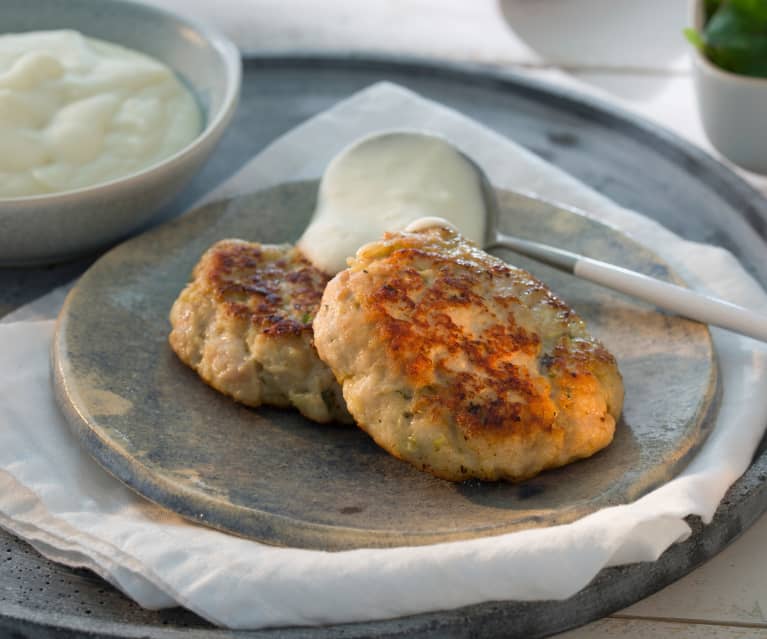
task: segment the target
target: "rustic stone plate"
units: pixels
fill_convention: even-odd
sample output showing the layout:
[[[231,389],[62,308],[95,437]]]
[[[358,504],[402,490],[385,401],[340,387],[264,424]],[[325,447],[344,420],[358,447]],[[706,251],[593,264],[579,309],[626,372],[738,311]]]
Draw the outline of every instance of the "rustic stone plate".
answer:
[[[177,359],[167,344],[169,309],[202,252],[220,238],[237,237],[264,242],[295,241],[314,210],[316,182],[291,183],[204,207],[114,249],[96,262],[73,289],[59,319],[53,350],[55,384],[60,405],[87,450],[108,471],[147,498],[200,523],[272,544],[332,550],[359,547],[419,544],[497,534],[524,528],[564,523],[606,506],[628,502],[675,475],[706,436],[717,404],[716,364],[708,330],[702,325],[660,313],[652,307],[504,252],[501,256],[536,273],[580,313],[618,359],[626,387],[625,412],[612,445],[592,458],[520,484],[450,483],[424,474],[384,453],[362,431],[349,426],[315,424],[288,410],[246,408],[210,389]],[[565,247],[659,277],[673,279],[665,264],[619,232],[573,212],[513,193],[501,192],[504,230]]]

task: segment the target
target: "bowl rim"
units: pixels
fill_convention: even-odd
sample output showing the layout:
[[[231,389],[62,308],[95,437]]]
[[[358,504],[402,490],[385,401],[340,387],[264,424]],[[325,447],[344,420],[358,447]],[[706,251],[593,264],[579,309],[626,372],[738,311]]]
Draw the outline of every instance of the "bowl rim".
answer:
[[[233,42],[217,28],[201,21],[140,0],[109,0],[118,4],[131,5],[152,11],[191,29],[200,35],[205,42],[218,53],[224,65],[227,82],[220,109],[214,118],[205,121],[203,128],[191,141],[174,153],[138,171],[83,187],[50,193],[11,197],[0,197],[0,216],[7,212],[2,209],[11,204],[15,210],[28,206],[36,208],[41,204],[54,202],[61,203],[70,203],[85,197],[97,198],[116,188],[127,187],[129,183],[159,171],[164,172],[194,156],[198,149],[222,133],[233,116],[238,102],[242,79],[242,62],[239,50]],[[178,72],[161,60],[179,77]]]
[[[721,80],[740,84],[753,86],[754,88],[767,89],[767,78],[763,78],[743,75],[726,70],[719,67],[712,62],[695,46],[691,46],[694,66],[709,74],[714,76]],[[689,5],[689,22],[692,27],[700,31],[704,27],[703,20],[704,13],[703,6],[703,0],[690,0]]]

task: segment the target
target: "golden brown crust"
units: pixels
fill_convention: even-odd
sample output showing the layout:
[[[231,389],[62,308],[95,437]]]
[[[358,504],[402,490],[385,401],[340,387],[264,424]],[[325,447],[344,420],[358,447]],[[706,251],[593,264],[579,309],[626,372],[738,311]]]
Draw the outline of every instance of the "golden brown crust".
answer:
[[[319,359],[313,344],[312,325],[328,277],[310,264],[298,250],[289,245],[266,245],[238,240],[222,240],[209,249],[194,268],[192,280],[174,303],[170,316],[172,328],[168,342],[182,361],[197,371],[202,379],[218,390],[249,406],[268,404],[279,406],[294,406],[308,418],[321,422],[336,420],[351,422],[338,385],[329,369]]]
[[[195,268],[194,277],[204,280],[216,302],[222,305],[224,312],[242,319],[246,319],[268,336],[298,335],[311,330],[311,324],[320,302],[322,294],[329,277],[317,269],[295,248],[288,249],[277,258],[271,248],[265,252],[262,245],[238,240],[225,240],[216,244],[214,248],[207,252]]]
[[[519,479],[592,453],[610,442],[623,397],[616,361],[597,340],[590,339],[579,316],[535,277],[490,256],[448,229],[431,229],[417,233],[397,233],[360,249],[350,268],[330,282],[314,327],[319,355],[329,364],[344,387],[347,403],[358,424],[393,454],[445,478]],[[522,452],[533,459],[498,460],[498,453],[513,456]],[[357,355],[344,352],[343,341],[356,342]],[[454,452],[446,455],[441,435]],[[384,422],[379,417],[381,411],[388,412]],[[364,333],[356,339],[351,331]]]
[[[443,234],[435,243],[416,237],[388,234],[380,244],[397,248],[388,254],[385,282],[375,282],[365,301],[366,321],[378,326],[387,356],[402,372],[410,386],[421,388],[440,381],[441,393],[421,395],[412,408],[420,413],[430,411],[436,421],[449,413],[467,436],[503,437],[506,432],[524,432],[536,429],[551,430],[557,412],[550,397],[548,386],[535,378],[526,367],[515,365],[513,359],[520,354],[536,356],[541,349],[541,335],[517,324],[513,311],[520,303],[520,298],[539,297],[538,305],[555,313],[578,335],[581,331],[580,321],[572,310],[529,273],[460,246],[456,237]],[[602,347],[571,350],[561,341],[553,350],[552,373],[571,375],[567,387],[574,389],[583,376],[590,373],[591,355],[597,352],[614,366],[614,358]],[[482,332],[469,331],[451,319],[451,314],[462,311],[483,318]],[[458,354],[468,362],[467,372],[455,372],[452,360]],[[504,291],[492,296],[492,303],[477,291],[487,289]],[[456,257],[460,254],[460,267],[456,269]]]

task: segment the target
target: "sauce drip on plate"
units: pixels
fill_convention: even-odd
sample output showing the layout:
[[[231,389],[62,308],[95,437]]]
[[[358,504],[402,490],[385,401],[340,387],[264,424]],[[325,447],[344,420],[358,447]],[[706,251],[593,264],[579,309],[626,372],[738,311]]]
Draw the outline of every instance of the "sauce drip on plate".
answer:
[[[439,224],[441,218],[454,226],[471,240],[481,244],[484,236],[485,212],[479,177],[473,165],[445,140],[431,135],[411,132],[391,132],[364,138],[342,151],[328,166],[321,181],[317,206],[311,221],[298,243],[299,248],[316,267],[329,274],[334,274],[346,268],[346,260],[365,244],[380,239],[383,233],[403,230],[416,220],[427,217],[432,219],[429,225]]]

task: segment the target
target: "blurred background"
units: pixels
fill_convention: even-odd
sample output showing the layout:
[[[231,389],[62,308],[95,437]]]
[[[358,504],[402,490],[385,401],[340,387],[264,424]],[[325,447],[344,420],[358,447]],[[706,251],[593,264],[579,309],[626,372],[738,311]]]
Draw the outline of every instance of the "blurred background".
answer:
[[[723,159],[713,148],[703,130],[694,91],[690,60],[693,50],[681,32],[691,23],[692,1],[681,0],[367,0],[364,4],[354,0],[216,0],[151,0],[158,4],[213,22],[237,42],[244,54],[339,53],[390,55],[486,65],[534,77],[595,95],[659,123]],[[756,187],[767,195],[767,178],[746,172],[723,160]]]

